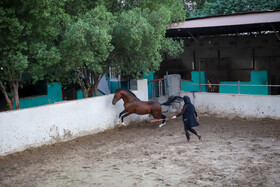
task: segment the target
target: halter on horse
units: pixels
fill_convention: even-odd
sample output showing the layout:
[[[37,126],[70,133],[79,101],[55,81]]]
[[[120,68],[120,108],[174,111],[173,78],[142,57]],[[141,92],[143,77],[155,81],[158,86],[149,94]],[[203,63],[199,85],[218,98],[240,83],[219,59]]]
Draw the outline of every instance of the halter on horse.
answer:
[[[165,122],[166,116],[162,114],[162,110],[161,105],[169,106],[174,103],[182,101],[182,98],[178,96],[173,96],[169,97],[167,101],[161,104],[157,102],[149,101],[142,101],[138,98],[137,98],[135,94],[129,90],[117,89],[113,98],[112,103],[114,105],[121,99],[123,99],[124,103],[124,110],[119,114],[119,118],[121,118],[121,121],[123,125],[125,125],[123,121],[124,118],[134,113],[139,115],[150,114],[156,119],[163,119],[162,124],[159,126],[161,127],[165,125]]]

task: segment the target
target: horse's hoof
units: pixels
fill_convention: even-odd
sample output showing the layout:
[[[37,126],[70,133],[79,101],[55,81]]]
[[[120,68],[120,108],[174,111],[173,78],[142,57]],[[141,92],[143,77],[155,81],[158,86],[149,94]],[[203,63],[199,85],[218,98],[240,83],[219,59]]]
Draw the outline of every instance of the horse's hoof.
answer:
[[[117,122],[117,124],[121,124],[121,119],[119,118]]]
[[[124,126],[127,126],[124,122],[120,123]]]
[[[166,125],[166,122],[161,124],[160,123],[159,127],[162,127]]]

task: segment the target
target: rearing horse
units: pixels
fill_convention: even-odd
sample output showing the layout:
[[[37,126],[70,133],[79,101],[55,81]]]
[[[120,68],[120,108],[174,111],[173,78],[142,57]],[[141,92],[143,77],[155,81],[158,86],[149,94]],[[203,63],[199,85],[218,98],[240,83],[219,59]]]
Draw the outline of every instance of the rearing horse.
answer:
[[[150,114],[156,119],[163,119],[162,123],[160,127],[164,126],[166,124],[165,122],[166,116],[162,114],[162,109],[161,105],[169,106],[173,103],[182,101],[182,98],[178,96],[173,96],[169,97],[167,101],[161,104],[157,102],[149,101],[142,101],[138,98],[137,98],[135,94],[129,90],[117,89],[113,98],[112,103],[114,105],[121,99],[123,99],[124,103],[124,110],[119,114],[119,118],[121,118],[122,125],[125,125],[123,121],[124,118],[134,113],[139,115]]]

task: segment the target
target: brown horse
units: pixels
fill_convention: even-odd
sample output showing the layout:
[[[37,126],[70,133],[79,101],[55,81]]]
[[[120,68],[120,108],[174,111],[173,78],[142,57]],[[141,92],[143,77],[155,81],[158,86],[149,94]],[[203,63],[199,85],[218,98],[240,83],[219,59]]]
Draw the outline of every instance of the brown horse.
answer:
[[[125,125],[123,121],[124,118],[134,113],[139,115],[150,114],[156,119],[161,119],[163,120],[161,125],[159,126],[161,127],[165,125],[165,122],[166,116],[162,114],[162,109],[161,105],[169,106],[174,103],[177,102],[177,103],[183,100],[181,97],[177,96],[173,96],[169,97],[167,101],[161,104],[157,102],[149,101],[142,101],[138,98],[137,98],[135,94],[129,90],[117,89],[113,98],[112,103],[114,105],[121,99],[123,99],[124,103],[124,110],[119,114],[119,118],[121,118],[121,121],[123,125]]]

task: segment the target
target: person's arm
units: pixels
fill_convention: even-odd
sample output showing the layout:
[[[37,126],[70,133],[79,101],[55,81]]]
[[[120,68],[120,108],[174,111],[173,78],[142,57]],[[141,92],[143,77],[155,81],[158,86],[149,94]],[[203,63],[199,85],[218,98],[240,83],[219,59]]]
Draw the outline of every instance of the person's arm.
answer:
[[[181,111],[181,112],[176,115],[172,117],[174,119],[182,115],[183,115],[184,111],[185,113],[186,107],[184,106]]]
[[[196,110],[194,108],[194,113],[196,117],[198,117],[197,114]]]
[[[197,113],[194,107],[194,112],[197,122],[199,119]]]

